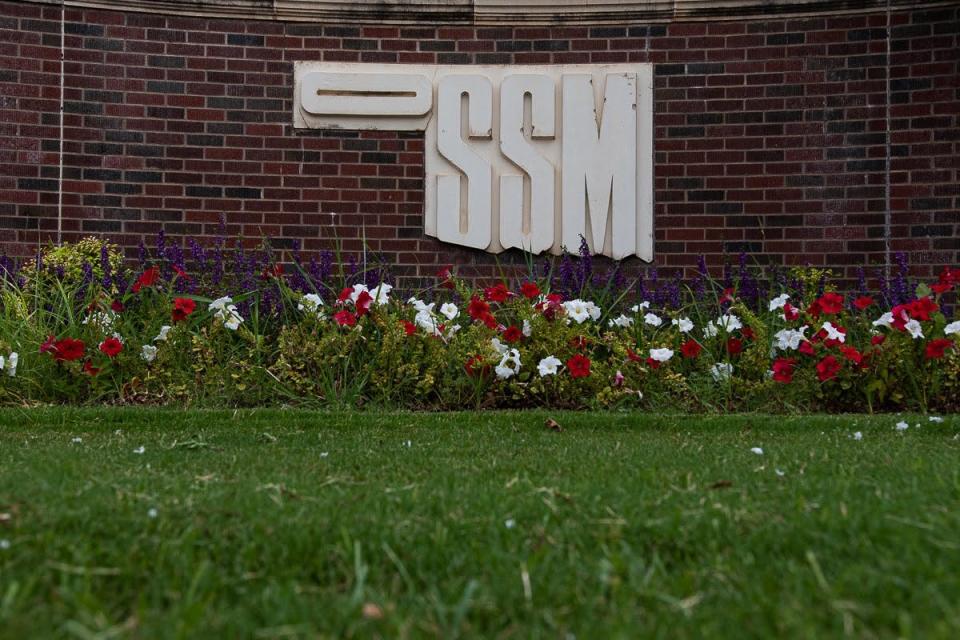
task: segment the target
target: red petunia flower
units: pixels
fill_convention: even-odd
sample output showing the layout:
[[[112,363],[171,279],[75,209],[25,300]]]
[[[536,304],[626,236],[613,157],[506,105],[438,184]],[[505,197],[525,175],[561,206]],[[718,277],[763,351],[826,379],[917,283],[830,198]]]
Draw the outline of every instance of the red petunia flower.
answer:
[[[934,301],[927,296],[923,297],[913,301],[908,304],[908,312],[911,318],[921,321],[926,321],[930,320],[930,314],[937,311],[939,307]]]
[[[726,345],[728,353],[732,356],[733,355],[737,355],[743,352],[744,349],[743,342],[739,339],[731,337],[727,341]]]
[[[819,362],[816,366],[816,368],[820,381],[826,381],[836,377],[841,369],[841,364],[834,356],[828,355]]]
[[[374,298],[365,290],[361,290],[357,297],[355,304],[357,315],[361,317],[369,312],[370,306]]]
[[[464,365],[464,368],[467,374],[472,377],[479,376],[486,376],[489,372],[490,368],[490,364],[484,364],[483,359],[480,355],[475,355],[469,358],[468,358]]]
[[[697,358],[700,354],[702,350],[702,346],[695,340],[689,339],[681,345],[680,350],[681,354],[686,358],[693,359]]]
[[[156,267],[150,267],[141,274],[135,282],[132,288],[133,293],[138,293],[145,286],[151,286],[155,285],[160,275],[159,269]]]
[[[123,349],[123,343],[118,338],[111,336],[100,343],[98,347],[101,352],[112,358],[119,354]]]
[[[405,335],[409,336],[413,335],[416,331],[416,325],[409,321],[405,320],[401,320],[400,322],[404,329]]]
[[[552,321],[561,307],[563,300],[562,295],[553,293],[547,295],[545,300],[534,307],[543,314],[545,318]]]
[[[850,360],[859,366],[863,361],[863,355],[855,348],[850,346],[840,345],[839,350],[847,360]]]
[[[353,291],[352,287],[344,287],[339,294],[337,299],[338,303],[346,303],[346,301],[350,300],[352,295]]]
[[[117,313],[124,311],[124,306],[122,302],[118,300],[113,300],[111,303],[111,310]]]
[[[569,344],[574,348],[580,350],[585,349],[589,344],[589,340],[584,336],[576,336],[570,339]]]
[[[779,357],[772,362],[773,380],[783,383],[790,383],[793,379],[793,373],[797,360],[793,358]]]
[[[882,345],[886,339],[886,335],[876,335],[871,338],[871,345],[876,346]]]
[[[742,336],[750,340],[755,340],[755,334],[751,327],[745,325],[741,330]]]
[[[436,275],[440,282],[441,287],[449,289],[454,289],[455,285],[451,271],[452,266],[448,265],[439,269]]]
[[[467,311],[472,320],[477,321],[481,320],[483,315],[489,314],[489,304],[475,296],[473,296],[469,302],[467,307]]]
[[[514,325],[510,325],[503,333],[503,337],[507,343],[515,343],[521,340],[522,336],[522,332],[519,328]]]
[[[84,354],[85,346],[81,340],[70,338],[64,338],[55,342],[52,348],[55,359],[59,361],[73,361],[82,358]]]
[[[860,296],[853,301],[853,305],[858,309],[862,311],[869,307],[873,305],[875,301],[872,297],[866,296]]]
[[[657,369],[661,366],[661,362],[652,358],[653,357],[648,357],[644,362],[652,369]]]
[[[333,317],[340,326],[347,326],[351,327],[356,325],[357,321],[357,316],[345,309],[335,313]]]
[[[809,356],[815,356],[815,351],[810,341],[802,341],[798,347],[798,351],[803,354]]]
[[[495,302],[499,303],[504,302],[509,298],[510,293],[506,286],[502,283],[500,283],[492,287],[484,288],[484,297],[489,302]]]
[[[937,338],[939,339],[934,339],[927,343],[925,351],[925,357],[928,359],[938,359],[943,357],[947,349],[951,348],[955,345],[952,340],[945,338]]]
[[[49,335],[45,341],[41,345],[39,349],[39,353],[43,353],[54,350],[55,346],[56,339],[54,335]]]
[[[485,326],[490,329],[497,329],[498,324],[495,318],[492,313],[487,312],[482,315],[480,319]]]
[[[733,287],[725,288],[722,295],[718,301],[722,304],[728,302],[733,302],[735,298],[734,295],[735,291]]]
[[[627,355],[629,360],[635,362],[642,362],[643,358],[639,355],[635,353],[631,348],[627,348]]]
[[[191,281],[191,278],[180,266],[176,265],[172,265],[173,270],[176,272],[177,276],[187,281]],[[281,274],[282,272],[282,266],[281,268]]]
[[[784,318],[788,321],[793,321],[798,319],[800,313],[799,309],[789,304],[790,303],[785,303],[784,308],[783,306]]]
[[[532,282],[526,282],[521,285],[520,290],[523,296],[528,299],[534,299],[538,297],[541,293],[541,292],[537,284]]]
[[[591,361],[586,357],[581,354],[576,354],[566,361],[566,366],[567,368],[573,378],[578,378],[590,376],[590,369]]]
[[[194,300],[187,298],[175,298],[172,313],[172,318],[174,322],[186,320],[185,319],[195,311],[196,304]]]
[[[268,280],[282,277],[284,270],[282,264],[277,264],[265,267],[260,276],[262,280]],[[182,270],[178,270],[178,273],[185,275]]]
[[[938,294],[942,294],[952,290],[952,284],[938,282],[931,285],[930,287],[932,291]]]
[[[83,371],[92,377],[96,376],[100,372],[101,368],[93,367],[91,361],[87,360],[84,364],[82,368]]]
[[[828,315],[834,315],[842,312],[844,299],[841,295],[831,292],[824,293],[815,303],[820,311],[821,312]]]

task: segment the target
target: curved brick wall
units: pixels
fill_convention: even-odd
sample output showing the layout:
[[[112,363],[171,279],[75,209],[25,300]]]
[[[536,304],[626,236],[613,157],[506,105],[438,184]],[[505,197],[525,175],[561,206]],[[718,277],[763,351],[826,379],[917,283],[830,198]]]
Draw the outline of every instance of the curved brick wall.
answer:
[[[244,234],[253,244],[266,235],[280,248],[299,240],[307,251],[331,247],[334,235],[355,250],[364,231],[369,245],[410,275],[433,275],[437,264],[453,262],[490,274],[493,258],[424,238],[422,212],[423,139],[419,134],[293,131],[292,125],[292,61],[313,60],[395,63],[571,63],[649,61],[655,63],[656,264],[692,267],[701,253],[714,265],[742,250],[771,263],[845,266],[886,263],[898,251],[907,252],[921,275],[960,258],[960,9],[742,21],[555,27],[451,27],[355,26],[226,20],[73,9],[66,9],[63,239],[101,233],[131,248],[163,228],[169,236],[214,237],[222,212],[231,234]],[[58,190],[60,9],[31,3],[0,2],[0,242],[7,253],[25,255],[56,236]],[[517,262],[520,257],[503,253],[500,262]]]

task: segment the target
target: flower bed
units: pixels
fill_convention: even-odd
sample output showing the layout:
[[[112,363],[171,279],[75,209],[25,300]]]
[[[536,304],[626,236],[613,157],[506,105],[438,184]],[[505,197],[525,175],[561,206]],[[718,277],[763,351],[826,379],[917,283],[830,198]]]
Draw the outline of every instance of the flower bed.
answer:
[[[162,403],[221,405],[306,404],[444,409],[471,407],[632,407],[653,410],[715,411],[736,410],[956,410],[960,404],[960,321],[945,312],[946,302],[960,285],[960,270],[944,270],[936,282],[902,285],[874,293],[839,293],[819,273],[803,270],[761,277],[744,268],[721,283],[704,276],[686,285],[676,281],[658,289],[624,281],[616,272],[599,277],[589,271],[589,260],[562,262],[559,270],[530,268],[530,276],[478,289],[445,268],[427,288],[401,295],[383,275],[367,270],[333,273],[332,264],[302,263],[295,256],[285,269],[267,255],[213,249],[217,259],[195,246],[191,270],[178,249],[164,246],[161,238],[156,257],[129,271],[119,264],[115,249],[94,239],[51,250],[18,271],[6,263],[0,324],[1,403],[9,404],[56,403]],[[562,284],[574,271],[578,290]]]

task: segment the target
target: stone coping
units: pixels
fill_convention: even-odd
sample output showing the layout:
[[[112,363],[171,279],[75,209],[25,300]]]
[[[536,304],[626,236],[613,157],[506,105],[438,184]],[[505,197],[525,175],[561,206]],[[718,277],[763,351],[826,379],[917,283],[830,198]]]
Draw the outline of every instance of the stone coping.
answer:
[[[762,17],[871,12],[952,5],[949,1],[886,0],[454,0],[20,0],[42,4],[63,5],[70,8],[92,8],[134,12],[219,18],[311,22],[362,23],[366,24],[545,25],[726,20]]]

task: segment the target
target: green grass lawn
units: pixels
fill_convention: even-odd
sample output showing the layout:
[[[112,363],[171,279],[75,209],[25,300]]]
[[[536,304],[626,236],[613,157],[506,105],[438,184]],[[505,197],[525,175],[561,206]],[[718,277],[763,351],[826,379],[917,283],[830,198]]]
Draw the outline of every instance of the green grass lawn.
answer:
[[[581,413],[343,414],[275,410],[224,412],[120,409],[0,411],[0,638],[79,637],[191,638],[440,637],[542,638],[687,637],[959,637],[960,622],[960,417],[933,424],[926,417],[906,416],[911,428],[896,432],[897,417],[699,417]],[[549,414],[564,427],[558,434],[543,427]]]

